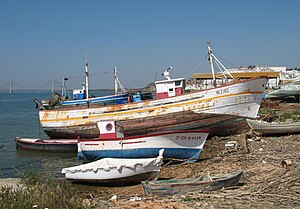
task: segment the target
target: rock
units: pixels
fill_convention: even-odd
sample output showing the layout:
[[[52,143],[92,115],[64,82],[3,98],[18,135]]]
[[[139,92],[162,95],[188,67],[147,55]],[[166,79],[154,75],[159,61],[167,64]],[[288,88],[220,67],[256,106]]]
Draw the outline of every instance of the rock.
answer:
[[[118,197],[117,195],[113,195],[110,199],[110,201],[117,201]]]
[[[129,201],[140,201],[142,199],[139,197],[132,197],[132,199],[131,197]]]

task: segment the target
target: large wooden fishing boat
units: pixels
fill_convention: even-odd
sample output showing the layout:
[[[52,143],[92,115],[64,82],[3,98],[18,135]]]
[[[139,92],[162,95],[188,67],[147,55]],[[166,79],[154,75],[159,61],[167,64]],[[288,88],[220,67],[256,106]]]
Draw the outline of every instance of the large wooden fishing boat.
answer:
[[[46,134],[52,138],[75,138],[79,136],[82,138],[97,138],[99,135],[99,130],[97,126],[98,121],[108,120],[121,121],[124,125],[124,132],[125,136],[130,136],[138,134],[145,134],[152,131],[181,130],[199,129],[210,128],[213,135],[223,135],[236,133],[240,131],[245,127],[249,128],[244,118],[256,118],[267,82],[267,77],[259,77],[241,81],[234,80],[228,84],[194,92],[184,93],[184,78],[171,79],[169,75],[170,68],[163,73],[167,80],[155,81],[156,91],[156,98],[151,100],[143,100],[139,102],[134,102],[126,104],[112,105],[96,105],[88,104],[84,106],[55,109],[45,109],[41,106],[39,113],[39,117],[41,125]],[[218,61],[213,54],[209,45],[208,45],[210,60],[213,67],[213,61]]]
[[[116,66],[114,69],[115,91],[113,95],[109,95],[97,97],[93,96],[89,96],[88,81],[88,77],[87,75],[85,83],[82,83],[82,88],[73,90],[72,100],[66,88],[66,81],[70,79],[64,75],[61,94],[55,92],[49,98],[42,100],[41,104],[44,109],[55,109],[64,107],[68,106],[69,107],[89,104],[100,104],[104,105],[119,104],[123,104],[128,103],[130,94],[125,91],[118,78]],[[85,70],[85,74],[88,75],[88,65],[86,62]],[[120,92],[119,90],[118,86],[120,88]]]
[[[300,80],[298,81],[296,81],[280,85],[277,89],[268,91],[266,95],[266,97],[272,99],[288,97],[295,97],[298,102],[300,102]]]

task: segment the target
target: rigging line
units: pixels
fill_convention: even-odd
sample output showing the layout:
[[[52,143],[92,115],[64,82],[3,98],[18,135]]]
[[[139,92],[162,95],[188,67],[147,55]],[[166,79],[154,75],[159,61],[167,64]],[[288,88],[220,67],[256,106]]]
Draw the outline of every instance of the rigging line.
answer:
[[[227,60],[219,54],[215,52],[213,53],[215,54],[226,62],[232,65],[233,67],[238,68],[240,68],[235,64],[234,64]]]
[[[207,53],[206,56],[204,56],[203,60],[189,73],[185,76],[186,78],[190,76],[190,74],[191,76],[193,72],[194,74],[194,72],[199,66],[203,64],[203,63],[207,57]]]
[[[105,71],[107,72],[98,73],[88,74],[91,76],[100,75],[113,73],[110,71]],[[66,76],[66,77],[71,79],[72,78],[82,78],[86,76],[84,75],[80,75],[82,76]]]
[[[102,73],[98,73],[90,74],[91,75],[97,75],[110,74],[114,72],[111,71],[107,71]]]
[[[125,78],[124,79],[122,78],[121,80],[125,80],[126,83],[130,86],[131,86],[136,89],[137,87],[133,84],[130,82]],[[119,76],[119,75],[118,74],[118,76]]]
[[[38,158],[40,159],[34,160],[32,161],[27,163],[21,164],[14,166],[0,168],[1,171],[6,170],[10,170],[15,169],[26,166],[31,165],[35,164],[33,163],[41,162],[42,158]]]
[[[226,73],[228,73],[224,71],[219,64],[219,63],[214,60],[215,65],[216,65],[221,73],[221,75],[222,73],[225,78],[226,80],[227,78]]]
[[[0,149],[1,149],[5,146],[12,142],[12,140],[8,140],[7,142],[2,145],[0,145]]]

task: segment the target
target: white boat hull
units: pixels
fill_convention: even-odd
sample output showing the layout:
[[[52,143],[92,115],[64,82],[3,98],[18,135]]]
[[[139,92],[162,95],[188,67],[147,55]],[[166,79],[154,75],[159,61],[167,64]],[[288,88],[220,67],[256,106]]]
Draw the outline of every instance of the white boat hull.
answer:
[[[258,112],[267,81],[267,78],[261,77],[262,78],[251,79],[244,81],[202,91],[167,98],[127,104],[119,105],[104,106],[85,108],[72,108],[52,110],[39,110],[39,119],[44,130],[49,136],[54,138],[59,137],[68,137],[73,138],[79,135],[83,137],[96,137],[98,133],[96,125],[97,121],[106,120],[125,121],[153,117],[161,115],[168,117],[169,114],[180,114],[186,111],[190,111],[200,115],[205,113],[209,118],[209,114],[232,115],[242,117],[255,118]],[[192,128],[204,128],[200,126]]]
[[[277,134],[285,134],[296,133],[300,133],[300,122],[290,123],[267,123],[267,122],[251,120],[247,119],[247,122],[253,131],[257,133],[266,135]]]
[[[86,159],[91,161],[97,159],[109,157],[118,158],[148,158],[155,157],[160,149],[164,149],[164,159],[184,159],[192,161],[196,161],[199,157],[204,145],[208,135],[208,131],[174,131],[170,132],[160,133],[142,136],[120,138],[110,139],[90,139],[80,140],[78,146],[80,148],[79,152],[79,156],[83,155]]]
[[[105,158],[100,160],[85,164],[73,167],[67,168],[62,169],[62,173],[65,173],[65,177],[66,179],[78,182],[108,183],[113,184],[115,183],[120,185],[124,183],[140,183],[141,181],[149,179],[156,180],[158,176],[163,162],[162,157],[163,150],[159,150],[160,154],[157,158],[149,158],[127,159],[109,158]]]
[[[105,183],[119,183],[123,182],[138,183],[146,179],[157,179],[160,172],[160,166],[155,166],[147,167],[145,168],[141,166],[137,166],[136,168],[125,168],[121,170],[123,171],[116,170],[118,169],[107,171],[99,171],[95,172],[91,171],[86,172],[66,173],[65,176],[66,179],[78,182]]]

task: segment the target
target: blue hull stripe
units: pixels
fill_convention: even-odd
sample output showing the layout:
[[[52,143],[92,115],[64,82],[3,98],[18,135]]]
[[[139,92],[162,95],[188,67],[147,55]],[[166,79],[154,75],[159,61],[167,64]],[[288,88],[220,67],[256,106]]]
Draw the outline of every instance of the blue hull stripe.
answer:
[[[101,97],[92,98],[90,99],[90,103],[106,102],[110,102],[114,103],[119,104],[127,103],[128,101],[128,94],[124,94],[126,95],[117,95]],[[86,99],[83,99],[79,100],[72,100],[68,101],[60,102],[61,105],[69,105],[86,104],[87,102],[87,100]]]
[[[138,149],[134,149],[116,150],[93,150],[83,151],[80,153],[78,153],[78,157],[83,155],[87,160],[92,161],[98,159],[109,157],[114,158],[153,158],[157,157],[160,149],[164,149],[164,152],[163,157],[169,159],[187,159],[196,160],[200,157],[201,150],[197,149],[187,148],[183,149],[179,148],[142,148]]]

